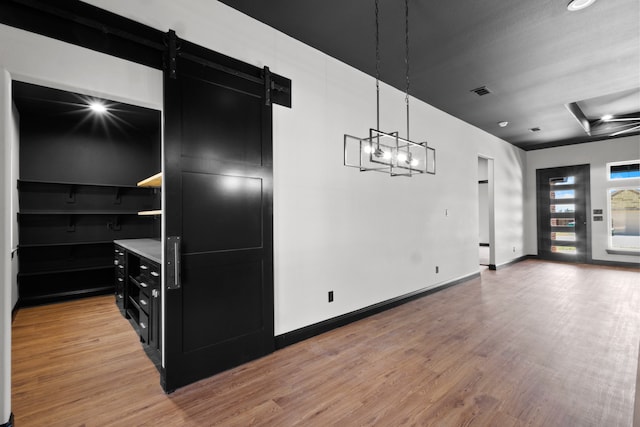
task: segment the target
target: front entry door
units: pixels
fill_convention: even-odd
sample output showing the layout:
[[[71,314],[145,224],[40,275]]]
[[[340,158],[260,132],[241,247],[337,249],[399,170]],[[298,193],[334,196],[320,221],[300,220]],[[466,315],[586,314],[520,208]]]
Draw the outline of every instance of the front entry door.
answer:
[[[265,100],[265,85],[256,78],[249,79],[222,67],[209,66],[205,48],[198,51],[201,56],[186,55],[183,42],[182,55],[176,58],[175,72],[165,71],[165,169],[164,173],[166,246],[165,259],[164,368],[162,374],[162,386],[169,391],[274,351],[272,215],[272,107]]]
[[[586,262],[590,260],[589,245],[587,229],[589,182],[589,165],[571,166],[537,170],[538,242],[538,256],[544,259],[571,262]]]

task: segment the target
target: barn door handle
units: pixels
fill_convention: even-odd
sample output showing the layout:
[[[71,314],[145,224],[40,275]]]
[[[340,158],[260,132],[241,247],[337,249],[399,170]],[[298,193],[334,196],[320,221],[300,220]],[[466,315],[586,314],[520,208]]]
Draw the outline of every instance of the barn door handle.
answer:
[[[180,267],[181,249],[180,251],[181,241],[180,236],[169,236],[167,239],[167,257],[166,261],[167,289],[179,289],[181,286]]]

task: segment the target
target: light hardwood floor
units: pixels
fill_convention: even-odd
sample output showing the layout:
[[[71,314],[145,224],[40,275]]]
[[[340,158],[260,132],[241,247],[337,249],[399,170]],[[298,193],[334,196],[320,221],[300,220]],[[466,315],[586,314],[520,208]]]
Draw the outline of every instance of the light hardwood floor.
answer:
[[[159,375],[140,347],[135,332],[117,310],[112,297],[98,297],[80,301],[19,310],[13,325],[13,409],[17,426],[241,426],[254,425],[287,426],[427,425],[442,426],[628,426],[632,424],[640,326],[640,275],[639,270],[554,263],[530,260],[496,271],[483,270],[481,279],[472,280],[278,351],[266,357],[165,395],[159,385]]]

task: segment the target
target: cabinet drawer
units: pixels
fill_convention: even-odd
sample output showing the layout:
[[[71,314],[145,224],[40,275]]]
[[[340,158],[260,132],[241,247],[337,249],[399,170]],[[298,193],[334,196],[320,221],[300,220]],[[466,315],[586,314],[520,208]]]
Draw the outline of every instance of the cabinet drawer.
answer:
[[[140,266],[141,272],[142,274],[146,274],[152,277],[158,278],[159,274],[159,266],[155,263],[149,262],[145,260],[141,260]]]
[[[142,276],[139,277],[140,280],[136,283],[140,291],[140,295],[144,295],[148,298],[150,296],[151,290],[153,288],[146,279]]]
[[[149,296],[144,294],[145,293],[141,293],[138,300],[140,308],[143,311],[148,315],[150,310],[150,300]]]
[[[141,282],[145,283],[149,288],[153,288],[157,286],[160,282],[160,272],[159,274],[160,269],[158,264],[152,263],[145,261],[141,261],[140,266],[140,278]]]
[[[123,293],[124,291],[125,285],[125,281],[124,277],[118,276],[116,276],[115,283],[115,287],[116,293]]]
[[[125,262],[125,251],[116,247],[115,251],[114,259],[114,263],[116,266],[120,265],[124,266]]]
[[[145,312],[141,310],[139,313],[139,322],[138,320],[140,337],[140,340],[146,343],[148,342],[149,334],[149,320],[148,316]]]

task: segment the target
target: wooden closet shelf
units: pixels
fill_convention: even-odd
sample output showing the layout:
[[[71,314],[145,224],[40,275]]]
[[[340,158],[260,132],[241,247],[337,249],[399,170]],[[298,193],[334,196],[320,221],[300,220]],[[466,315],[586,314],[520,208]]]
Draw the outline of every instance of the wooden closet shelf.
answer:
[[[139,187],[152,187],[156,188],[161,187],[162,183],[162,172],[160,172],[137,183],[138,188]]]
[[[147,216],[160,215],[162,214],[162,210],[150,210],[148,211],[142,211],[138,212],[138,215],[141,216]]]

